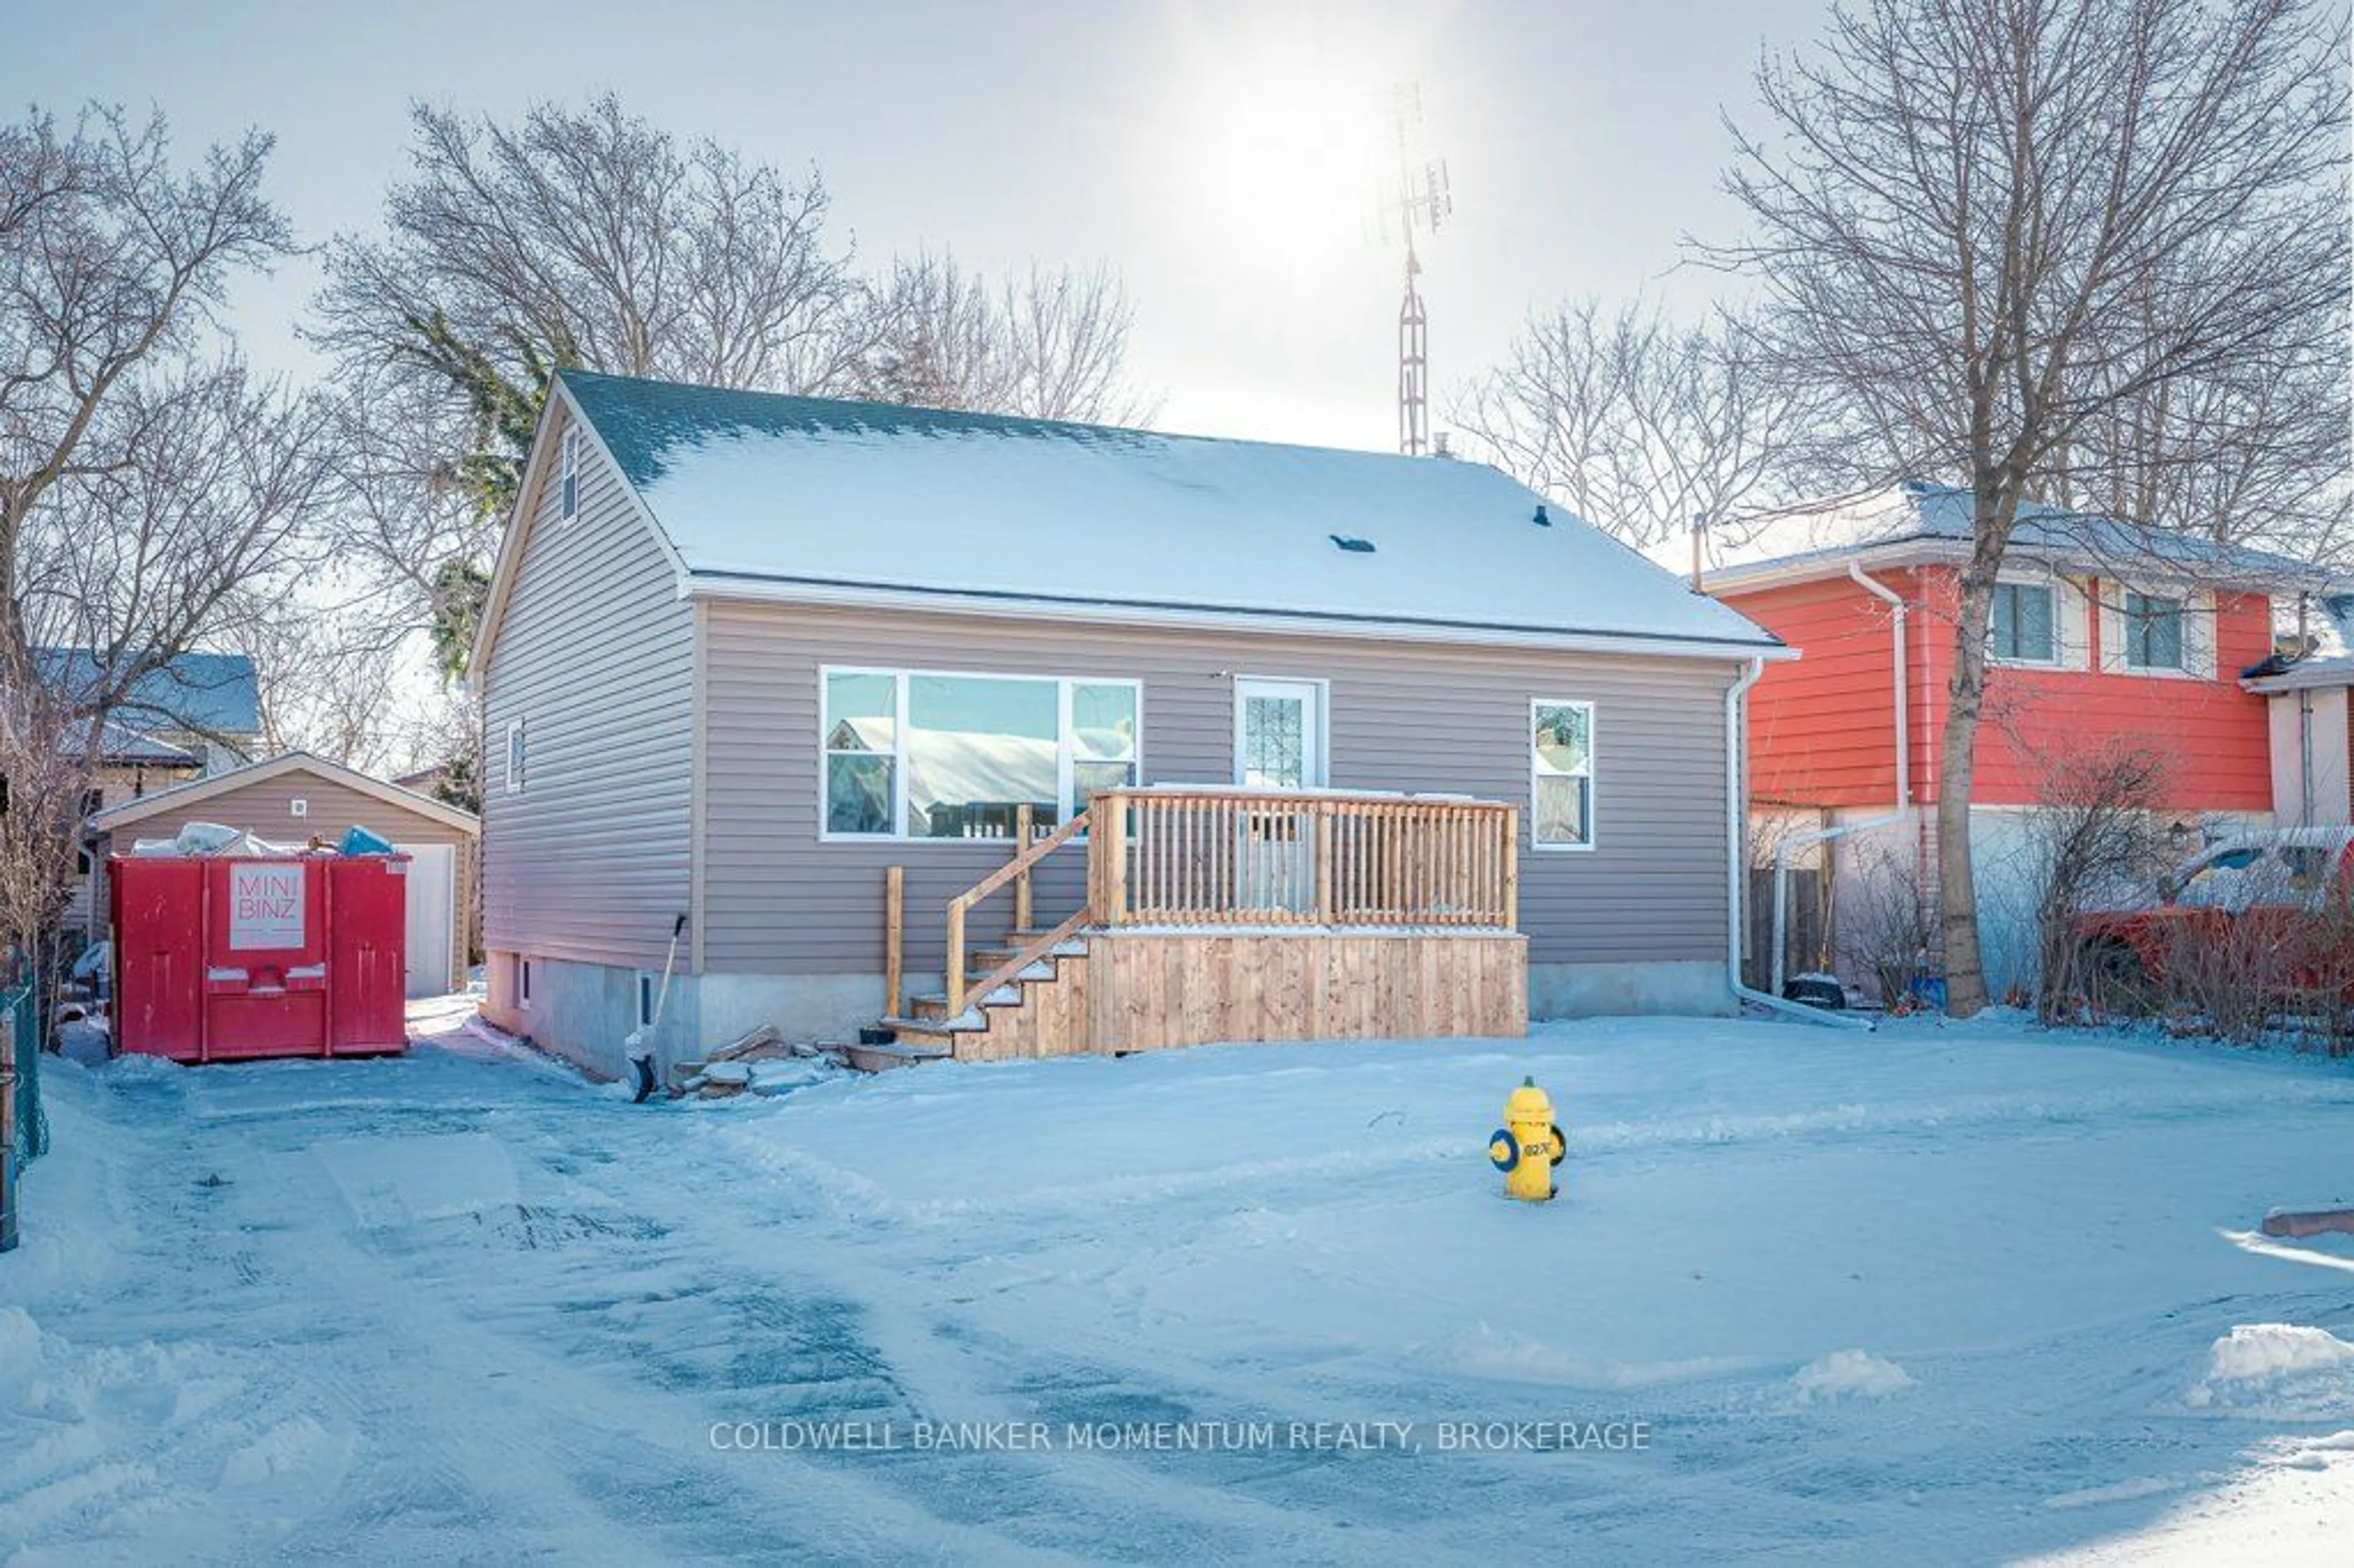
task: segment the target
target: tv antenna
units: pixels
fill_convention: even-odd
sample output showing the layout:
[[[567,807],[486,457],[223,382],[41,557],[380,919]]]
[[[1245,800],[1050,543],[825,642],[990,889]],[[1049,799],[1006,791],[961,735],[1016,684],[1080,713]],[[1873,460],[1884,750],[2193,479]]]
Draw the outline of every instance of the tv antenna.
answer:
[[[1399,83],[1392,90],[1397,141],[1398,161],[1395,196],[1382,207],[1385,228],[1393,218],[1405,246],[1404,295],[1399,318],[1399,450],[1406,455],[1424,455],[1431,450],[1427,404],[1427,314],[1417,285],[1422,268],[1415,242],[1418,229],[1434,236],[1453,210],[1446,162],[1421,154],[1419,143],[1423,118],[1419,83]]]

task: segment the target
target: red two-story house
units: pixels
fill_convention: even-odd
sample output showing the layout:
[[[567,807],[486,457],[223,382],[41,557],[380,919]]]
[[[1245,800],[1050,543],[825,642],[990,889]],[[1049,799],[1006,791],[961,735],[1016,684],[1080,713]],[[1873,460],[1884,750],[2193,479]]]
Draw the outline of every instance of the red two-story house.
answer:
[[[1781,517],[1738,544],[1712,540],[1703,588],[1802,652],[1799,660],[1769,667],[1749,697],[1750,801],[1758,863],[1759,965],[1770,971],[1774,855],[1799,871],[1798,897],[1785,896],[1785,969],[1826,967],[1871,989],[1908,954],[1934,973],[1938,758],[1949,702],[1959,574],[1970,548],[1970,493],[1911,482],[1861,502]],[[2298,595],[2325,587],[2315,569],[2279,556],[2054,508],[2031,507],[2020,523],[1992,608],[1990,669],[1977,748],[1971,835],[1986,962],[1996,991],[2032,976],[2038,810],[2083,779],[2093,758],[2133,747],[2163,759],[2158,795],[2176,843],[2271,820],[2275,806],[2266,700],[2239,680],[2273,653],[2276,614],[2294,618]]]

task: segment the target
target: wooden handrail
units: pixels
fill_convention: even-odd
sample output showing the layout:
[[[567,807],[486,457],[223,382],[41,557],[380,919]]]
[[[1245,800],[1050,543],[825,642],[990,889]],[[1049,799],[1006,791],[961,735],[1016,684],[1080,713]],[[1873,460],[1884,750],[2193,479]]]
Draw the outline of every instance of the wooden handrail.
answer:
[[[1084,906],[1055,928],[1036,938],[1013,956],[971,985],[970,993],[985,1003],[990,994],[1040,960],[1093,919],[1093,909]],[[952,1019],[963,1012],[961,996],[950,1001]],[[955,956],[961,979],[961,954]]]
[[[1017,895],[1018,908],[1017,929],[1028,914],[1027,878],[1030,869],[1057,847],[1067,842],[1086,829],[1089,814],[1084,809],[1044,838],[1019,845],[1014,856],[949,904],[946,914],[947,964],[944,978],[945,999],[950,1017],[963,1013],[966,991],[966,914],[970,909],[1008,883],[1022,878],[1023,891]],[[1032,819],[1030,807],[1023,806],[1016,816],[1023,836],[1026,837]]]
[[[1083,810],[1049,835],[1017,852],[1013,857],[958,897],[953,903],[970,908],[1034,865],[1054,849],[1067,842],[1087,828],[1089,813]]]

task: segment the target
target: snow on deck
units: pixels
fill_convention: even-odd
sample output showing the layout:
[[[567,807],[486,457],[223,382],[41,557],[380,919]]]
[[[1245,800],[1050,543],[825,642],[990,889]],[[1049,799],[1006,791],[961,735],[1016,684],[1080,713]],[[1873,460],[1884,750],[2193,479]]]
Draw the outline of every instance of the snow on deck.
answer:
[[[2264,1210],[2354,1200],[2348,1065],[2031,1033],[2011,1023],[1896,1027],[1867,1038],[1769,1023],[1646,1019],[1543,1026],[1527,1041],[1214,1048],[828,1078],[779,1099],[649,1108],[463,1033],[400,1060],[184,1069],[141,1060],[48,1072],[58,1150],[30,1170],[25,1248],[0,1260],[0,1560],[224,1557],[901,1560],[1488,1561],[1514,1541],[1581,1560],[1990,1558],[2047,1552],[2127,1561],[2199,1550],[2324,1561],[2354,1511],[2354,1247],[2253,1237]],[[1569,1141],[1563,1200],[1543,1208],[1505,1202],[1484,1150],[1505,1094],[1527,1071],[1553,1094]]]

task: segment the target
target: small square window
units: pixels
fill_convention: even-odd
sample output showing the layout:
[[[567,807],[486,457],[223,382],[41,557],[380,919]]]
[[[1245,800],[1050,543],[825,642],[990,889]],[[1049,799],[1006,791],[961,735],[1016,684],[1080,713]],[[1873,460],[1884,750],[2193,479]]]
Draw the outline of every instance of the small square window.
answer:
[[[567,429],[562,436],[559,448],[559,518],[569,519],[577,514],[578,496],[578,430]]]

